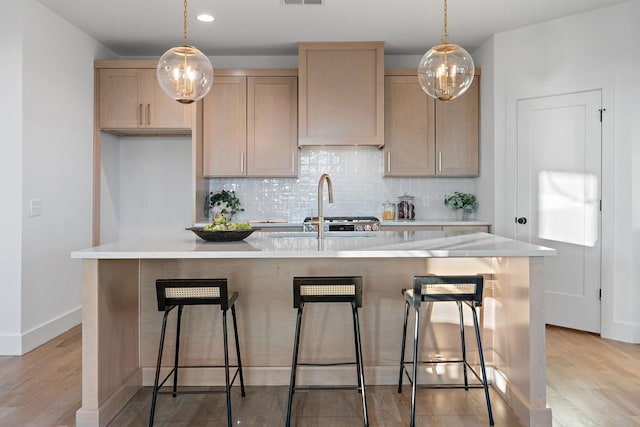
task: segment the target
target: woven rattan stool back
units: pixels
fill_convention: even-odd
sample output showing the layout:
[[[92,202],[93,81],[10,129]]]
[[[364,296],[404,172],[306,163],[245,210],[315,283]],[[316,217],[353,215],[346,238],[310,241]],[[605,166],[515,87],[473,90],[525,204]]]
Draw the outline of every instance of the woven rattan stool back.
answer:
[[[472,303],[477,307],[482,305],[483,283],[483,276],[415,276],[413,282],[413,289],[408,289],[407,292],[410,296],[416,295],[420,295],[420,300],[424,302],[449,301],[467,301]]]
[[[342,276],[338,277],[317,277],[293,277],[293,284],[294,289],[293,296],[294,300],[293,302],[294,308],[299,308],[301,303],[316,302],[348,302],[355,301],[357,307],[362,307],[362,277],[359,276],[349,277]]]
[[[163,311],[173,306],[182,305],[220,305],[222,311],[229,309],[229,302],[227,286],[227,279],[158,279],[156,283],[158,310]]]

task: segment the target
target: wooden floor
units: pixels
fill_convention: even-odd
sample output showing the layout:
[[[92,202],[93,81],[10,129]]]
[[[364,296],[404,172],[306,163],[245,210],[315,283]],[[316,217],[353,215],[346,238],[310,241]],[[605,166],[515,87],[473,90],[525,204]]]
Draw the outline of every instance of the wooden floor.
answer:
[[[547,327],[547,348],[548,404],[552,407],[554,427],[608,426],[640,426],[640,346],[605,340],[595,335],[554,327]],[[72,426],[81,401],[81,329],[77,327],[22,357],[0,357],[0,426]],[[481,391],[429,390],[418,393],[417,426],[488,426],[486,408]],[[324,427],[361,426],[361,407],[359,397],[355,392],[297,392],[294,406],[295,426]],[[226,426],[224,395],[188,395],[175,398],[161,395],[156,420],[156,426]],[[286,409],[287,387],[247,387],[247,396],[241,399],[239,389],[234,389],[233,402],[234,417],[239,427],[282,426]],[[410,390],[406,387],[401,395],[391,386],[367,387],[371,426],[408,426]],[[137,394],[110,425],[115,426],[142,426],[147,424],[151,390],[144,388]],[[496,426],[521,427],[513,413],[496,393],[491,393]]]

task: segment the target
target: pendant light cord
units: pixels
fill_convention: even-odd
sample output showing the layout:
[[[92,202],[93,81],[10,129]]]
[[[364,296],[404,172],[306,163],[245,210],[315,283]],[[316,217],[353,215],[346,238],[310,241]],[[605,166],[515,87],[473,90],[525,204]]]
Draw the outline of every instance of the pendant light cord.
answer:
[[[444,0],[444,33],[442,39],[443,44],[447,44],[448,42],[448,21],[447,17],[448,13],[448,4],[447,0]],[[185,32],[186,30],[186,23],[185,25]],[[185,11],[185,17],[186,15],[186,9]]]
[[[184,25],[183,23],[184,46],[186,47],[188,46],[188,42],[187,23],[187,0],[184,0]]]

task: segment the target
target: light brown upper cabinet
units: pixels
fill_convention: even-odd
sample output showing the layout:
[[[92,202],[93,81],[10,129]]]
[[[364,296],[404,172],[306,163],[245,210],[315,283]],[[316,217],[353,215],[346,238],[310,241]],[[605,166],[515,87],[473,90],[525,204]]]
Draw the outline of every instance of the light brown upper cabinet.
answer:
[[[385,127],[384,176],[418,176],[467,177],[478,176],[479,172],[479,75],[476,76],[472,85],[461,97],[449,102],[437,101],[426,95],[420,86],[414,69],[400,69],[385,77]]]
[[[224,76],[215,78],[211,92],[205,97],[203,107],[203,175],[207,177],[292,177],[297,175],[297,78],[293,76]]]
[[[203,109],[203,175],[208,176],[246,176],[245,160],[246,152],[246,76],[238,77],[215,77],[212,89],[204,98]]]
[[[435,176],[435,100],[425,94],[419,85],[417,76],[385,76],[385,136],[384,159],[384,176]]]
[[[384,42],[304,42],[299,44],[299,145],[384,145]]]
[[[178,134],[189,134],[191,129],[192,106],[178,103],[164,93],[157,82],[156,69],[114,68],[98,68],[99,78],[99,125],[100,129],[126,134],[142,134],[155,133]]]
[[[448,102],[436,101],[435,106],[436,119],[435,124],[437,161],[436,166],[436,175],[445,177],[454,176],[479,176],[479,77],[475,76],[472,86],[460,97]]]

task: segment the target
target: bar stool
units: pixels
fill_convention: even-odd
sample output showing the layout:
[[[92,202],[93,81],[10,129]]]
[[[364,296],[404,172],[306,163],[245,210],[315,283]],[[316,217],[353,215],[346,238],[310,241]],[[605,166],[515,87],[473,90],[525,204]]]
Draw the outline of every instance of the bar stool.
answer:
[[[416,393],[417,389],[434,389],[453,388],[457,389],[484,388],[490,426],[494,425],[487,380],[478,319],[475,307],[482,306],[483,276],[415,276],[413,282],[413,288],[402,290],[405,297],[405,308],[398,389],[398,393],[402,392],[403,371],[412,385],[411,410],[411,427],[415,426],[415,415]],[[448,360],[430,360],[426,361],[418,360],[419,324],[420,306],[422,302],[441,302],[443,301],[453,301],[457,303],[460,322],[460,331],[462,359]],[[417,385],[417,365],[422,364],[436,364],[439,363],[458,363],[463,366],[464,384],[438,385]],[[481,369],[481,377],[466,359],[466,349],[464,333],[463,302],[470,307],[473,315],[474,325]],[[410,306],[414,307],[415,315],[413,362],[404,362],[408,314]],[[468,368],[482,384],[469,384],[467,373]],[[410,375],[406,367],[408,363],[412,365],[412,371]]]
[[[158,279],[156,283],[158,310],[164,312],[162,327],[152,399],[149,426],[153,426],[156,403],[158,394],[172,394],[174,398],[178,394],[193,394],[226,393],[228,427],[232,427],[231,396],[231,387],[239,374],[241,394],[244,398],[245,393],[240,352],[238,341],[237,322],[235,308],[235,302],[238,297],[238,292],[228,295],[227,279]],[[224,365],[179,366],[179,353],[181,318],[184,305],[219,305],[222,313],[222,319],[224,350]],[[178,391],[177,386],[179,368],[225,368],[225,390],[187,391]],[[161,383],[159,380],[168,314],[178,306],[174,363],[173,367]],[[227,330],[227,311],[231,307],[237,358],[237,365],[229,365]],[[173,384],[172,391],[160,391],[160,389],[173,373]],[[233,377],[230,381],[230,368],[236,368]]]
[[[357,276],[353,277],[293,277],[293,306],[298,309],[295,333],[286,422],[286,427],[290,427],[293,395],[296,390],[357,390],[361,393],[362,399],[364,427],[369,426],[365,387],[360,328],[359,325],[358,308],[362,307],[362,277]],[[350,303],[352,308],[355,351],[355,362],[324,363],[298,363],[298,356],[303,310],[306,303],[338,303],[341,302]],[[339,366],[341,365],[356,365],[357,381],[357,386],[310,386],[306,387],[296,386],[296,373],[298,366]]]

